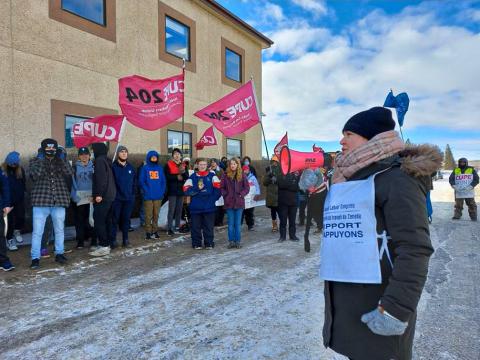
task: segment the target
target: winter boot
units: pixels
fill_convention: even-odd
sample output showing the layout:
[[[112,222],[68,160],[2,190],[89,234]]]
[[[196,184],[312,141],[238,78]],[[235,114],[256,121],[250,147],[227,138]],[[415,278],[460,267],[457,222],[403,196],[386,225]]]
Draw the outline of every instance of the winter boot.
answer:
[[[272,220],[272,231],[273,233],[278,232],[278,227],[277,222],[276,220]]]

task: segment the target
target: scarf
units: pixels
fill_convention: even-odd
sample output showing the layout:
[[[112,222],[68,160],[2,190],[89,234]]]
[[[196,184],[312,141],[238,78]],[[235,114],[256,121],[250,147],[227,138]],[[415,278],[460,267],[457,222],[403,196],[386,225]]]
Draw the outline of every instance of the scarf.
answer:
[[[335,163],[333,179],[333,184],[344,182],[358,171],[376,162],[394,155],[405,148],[403,140],[399,137],[397,131],[389,131],[383,132],[375,136],[366,143],[352,151],[348,153],[337,156]]]

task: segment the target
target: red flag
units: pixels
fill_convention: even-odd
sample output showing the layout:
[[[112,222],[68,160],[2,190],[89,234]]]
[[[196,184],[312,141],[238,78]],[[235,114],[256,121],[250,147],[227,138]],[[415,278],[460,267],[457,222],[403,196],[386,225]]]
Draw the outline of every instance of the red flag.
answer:
[[[201,150],[206,146],[210,146],[217,145],[217,140],[215,136],[213,126],[210,126],[204,133],[201,138],[199,142],[195,145],[197,150]]]
[[[194,115],[198,117],[204,121],[212,123],[220,132],[227,136],[233,136],[242,133],[246,131],[260,122],[260,116],[255,95],[253,81],[251,80],[244,85],[219,100],[196,112]]]
[[[323,152],[323,149],[320,147],[316,147],[315,143],[312,147],[312,152]]]
[[[275,145],[274,151],[275,155],[279,158],[280,157],[280,153],[281,149],[285,146],[288,146],[288,135],[287,132],[284,136],[276,146]]]
[[[183,116],[184,110],[184,73],[168,78],[155,80],[151,80],[137,75],[130,76],[119,79],[119,105],[129,122],[138,127],[147,130],[157,130],[178,119]]]
[[[72,126],[72,137],[74,144],[77,148],[83,147],[96,142],[113,141],[118,142],[124,117],[123,115],[102,115],[91,119],[87,119]]]

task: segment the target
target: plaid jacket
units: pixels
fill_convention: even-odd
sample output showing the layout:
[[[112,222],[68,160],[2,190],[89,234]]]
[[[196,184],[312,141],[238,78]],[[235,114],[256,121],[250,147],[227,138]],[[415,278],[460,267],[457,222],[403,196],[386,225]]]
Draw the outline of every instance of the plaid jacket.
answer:
[[[73,172],[71,166],[66,162],[58,158],[54,158],[53,160],[34,158],[30,160],[29,168],[30,174],[33,184],[31,194],[31,202],[33,207],[68,207],[70,203],[70,182]]]

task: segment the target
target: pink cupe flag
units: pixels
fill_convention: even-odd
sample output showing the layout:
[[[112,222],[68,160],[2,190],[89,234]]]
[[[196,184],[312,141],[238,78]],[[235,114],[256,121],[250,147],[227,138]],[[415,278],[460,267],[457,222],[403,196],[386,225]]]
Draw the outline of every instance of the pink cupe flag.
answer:
[[[253,81],[251,80],[244,85],[219,100],[196,112],[194,115],[204,121],[212,123],[220,132],[227,136],[233,136],[237,134],[243,133],[260,122],[260,115],[254,89]]]
[[[110,141],[118,142],[124,118],[124,115],[102,115],[91,119],[87,119],[78,123],[75,123],[72,127],[71,133],[74,144],[77,148],[88,146],[92,143]]]
[[[214,127],[212,126],[205,131],[200,140],[195,146],[197,150],[201,150],[206,146],[212,146],[217,145],[217,140],[214,133]]]
[[[130,123],[140,128],[151,131],[159,129],[170,123],[175,121],[182,117],[184,112],[184,75],[182,74],[163,79],[153,80],[136,75],[126,77],[119,79],[119,103],[120,107]]]

